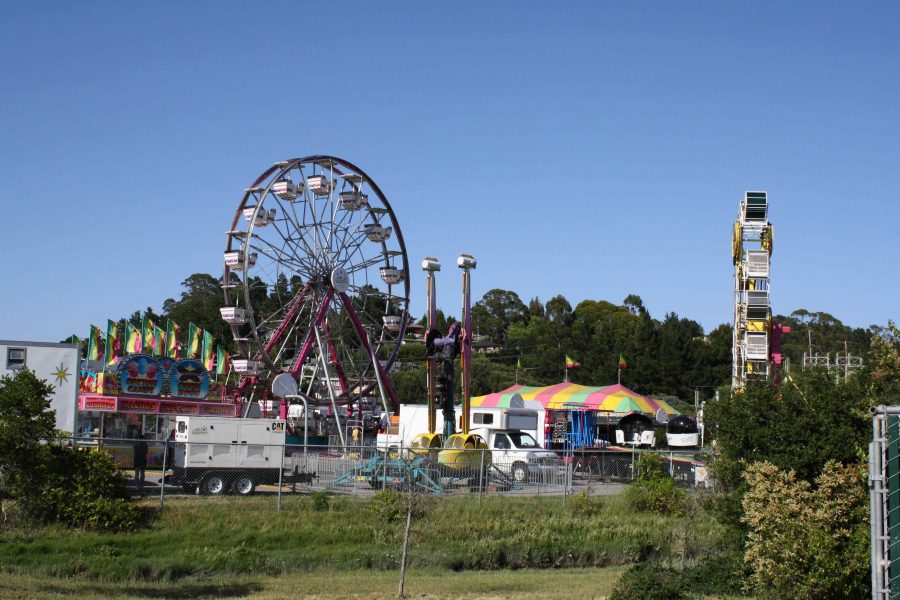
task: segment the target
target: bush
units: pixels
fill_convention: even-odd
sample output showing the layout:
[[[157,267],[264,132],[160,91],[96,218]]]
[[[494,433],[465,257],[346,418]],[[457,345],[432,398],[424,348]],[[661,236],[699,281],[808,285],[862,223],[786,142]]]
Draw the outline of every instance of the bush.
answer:
[[[681,574],[681,580],[684,588],[694,594],[715,595],[730,595],[741,589],[743,585],[743,563],[740,551],[726,551],[719,555],[706,558],[684,569]]]
[[[30,492],[18,494],[18,504],[24,516],[39,522],[59,521],[73,527],[118,531],[131,531],[142,525],[148,516],[128,498],[124,479],[117,471],[116,465],[108,453],[97,450],[76,450],[51,446],[45,446],[40,449],[43,455],[40,468],[22,481]]]
[[[424,514],[424,506],[422,498],[414,495],[411,499],[406,495],[393,490],[385,490],[374,494],[368,503],[366,509],[369,514],[377,520],[390,523],[399,523],[406,520],[407,503],[412,501],[412,518],[416,519]]]
[[[317,511],[325,511],[329,510],[331,503],[330,498],[326,492],[321,491],[313,493],[310,497],[313,509]]]
[[[584,491],[574,495],[569,498],[569,509],[572,515],[586,517],[592,516],[599,513],[602,509],[602,502],[598,499],[592,498]]]
[[[637,477],[636,481],[629,485],[624,492],[627,500],[635,509],[679,516],[684,516],[686,509],[686,495],[685,491],[677,487],[673,481],[663,473],[661,458],[656,454],[647,453],[640,457],[636,466]]]
[[[641,562],[627,570],[621,577],[608,600],[681,600],[685,598],[685,590],[679,573],[673,569],[653,562]]]
[[[798,479],[793,471],[784,472],[768,461],[748,466],[745,476],[749,488],[743,500],[744,520],[749,530],[744,559],[751,571],[751,585],[760,598],[864,598],[868,596],[869,556],[868,536],[869,529],[866,481],[862,465],[842,466],[835,461],[829,461],[814,484]]]

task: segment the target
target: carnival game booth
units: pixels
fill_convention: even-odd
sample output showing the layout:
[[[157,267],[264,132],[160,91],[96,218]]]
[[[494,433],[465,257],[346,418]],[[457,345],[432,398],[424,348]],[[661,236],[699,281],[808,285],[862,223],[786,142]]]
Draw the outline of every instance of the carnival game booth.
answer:
[[[534,436],[544,448],[558,451],[588,447],[602,447],[614,445],[654,446],[654,426],[663,424],[680,413],[664,401],[646,397],[619,384],[602,387],[584,386],[567,382],[545,387],[533,387],[516,384],[505,390],[472,399],[472,408],[507,408],[520,397],[527,408],[538,410],[539,424],[543,423],[543,431],[534,431]]]
[[[231,417],[240,416],[240,406],[224,386],[213,381],[208,371],[199,360],[189,358],[177,359],[140,354],[125,357],[109,370],[82,369],[78,411],[75,435],[80,438],[111,440],[132,440],[141,435],[148,440],[165,440],[173,427],[176,415]]]

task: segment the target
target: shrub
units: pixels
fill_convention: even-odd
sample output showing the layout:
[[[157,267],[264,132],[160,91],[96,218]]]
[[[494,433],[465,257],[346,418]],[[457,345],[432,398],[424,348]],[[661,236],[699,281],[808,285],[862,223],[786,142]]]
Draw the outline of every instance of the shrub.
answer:
[[[412,518],[416,519],[424,514],[424,504],[422,498],[414,495],[411,499],[408,495],[392,490],[385,490],[374,494],[367,504],[367,511],[374,519],[395,524],[406,520],[407,502],[412,502]]]
[[[793,471],[784,472],[770,462],[753,463],[744,474],[749,488],[743,500],[744,515],[743,519],[749,530],[744,558],[751,572],[751,584],[760,598],[865,598],[868,591],[869,558],[868,535],[868,508],[865,477],[860,465],[843,466],[835,461],[829,461],[814,484],[798,479]]]
[[[641,562],[627,570],[620,578],[608,600],[681,600],[685,598],[685,590],[679,573],[673,569],[653,562]]]
[[[76,450],[45,445],[41,451],[45,455],[39,470],[30,479],[32,493],[19,496],[18,503],[27,517],[40,522],[60,521],[72,527],[118,531],[131,531],[142,525],[148,517],[138,506],[131,502],[127,494],[124,478],[118,473],[114,461],[108,453],[95,450]]]
[[[569,498],[569,509],[572,515],[586,517],[592,516],[599,513],[602,509],[602,502],[598,499],[592,498],[584,491],[574,495]]]
[[[321,491],[313,493],[310,497],[313,509],[317,511],[325,511],[329,510],[331,502],[330,498],[326,492]]]
[[[686,495],[685,491],[677,487],[674,482],[663,473],[661,458],[656,454],[647,453],[640,457],[636,466],[637,479],[625,489],[625,496],[628,502],[637,510],[656,512],[681,516],[685,514],[686,508]]]

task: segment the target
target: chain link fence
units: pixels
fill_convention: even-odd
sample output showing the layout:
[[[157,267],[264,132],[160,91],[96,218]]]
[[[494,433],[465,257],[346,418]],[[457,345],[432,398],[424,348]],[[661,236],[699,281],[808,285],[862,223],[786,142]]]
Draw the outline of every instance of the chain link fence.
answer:
[[[872,594],[873,599],[884,600],[900,598],[900,530],[900,406],[878,406],[873,409],[873,439],[869,449],[869,468]]]
[[[56,442],[82,448],[96,448],[110,453],[125,475],[130,490],[136,495],[159,495],[161,507],[167,498],[194,496],[267,496],[280,508],[283,498],[316,492],[365,497],[382,490],[412,490],[416,493],[440,496],[460,495],[557,496],[564,502],[567,496],[582,492],[593,494],[616,493],[635,477],[637,461],[645,450],[585,449],[564,452],[553,458],[530,459],[499,450],[428,450],[420,448],[391,448],[386,451],[374,446],[346,446],[180,443],[169,441],[84,438],[61,438]],[[659,451],[663,468],[675,482],[686,487],[708,485],[705,461],[694,454]]]

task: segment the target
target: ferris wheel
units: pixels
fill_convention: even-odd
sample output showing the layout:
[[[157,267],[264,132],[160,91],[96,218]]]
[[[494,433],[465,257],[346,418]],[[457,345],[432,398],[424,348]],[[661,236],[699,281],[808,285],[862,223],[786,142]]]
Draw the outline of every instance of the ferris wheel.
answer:
[[[333,156],[311,156],[274,163],[246,189],[226,235],[223,319],[229,324],[240,354],[232,362],[234,371],[240,374],[238,393],[247,400],[263,398],[274,376],[289,372],[298,382],[301,390],[313,401],[352,404],[375,390],[399,407],[387,373],[396,359],[409,320],[409,265],[401,230],[389,202],[374,181],[357,166]]]

